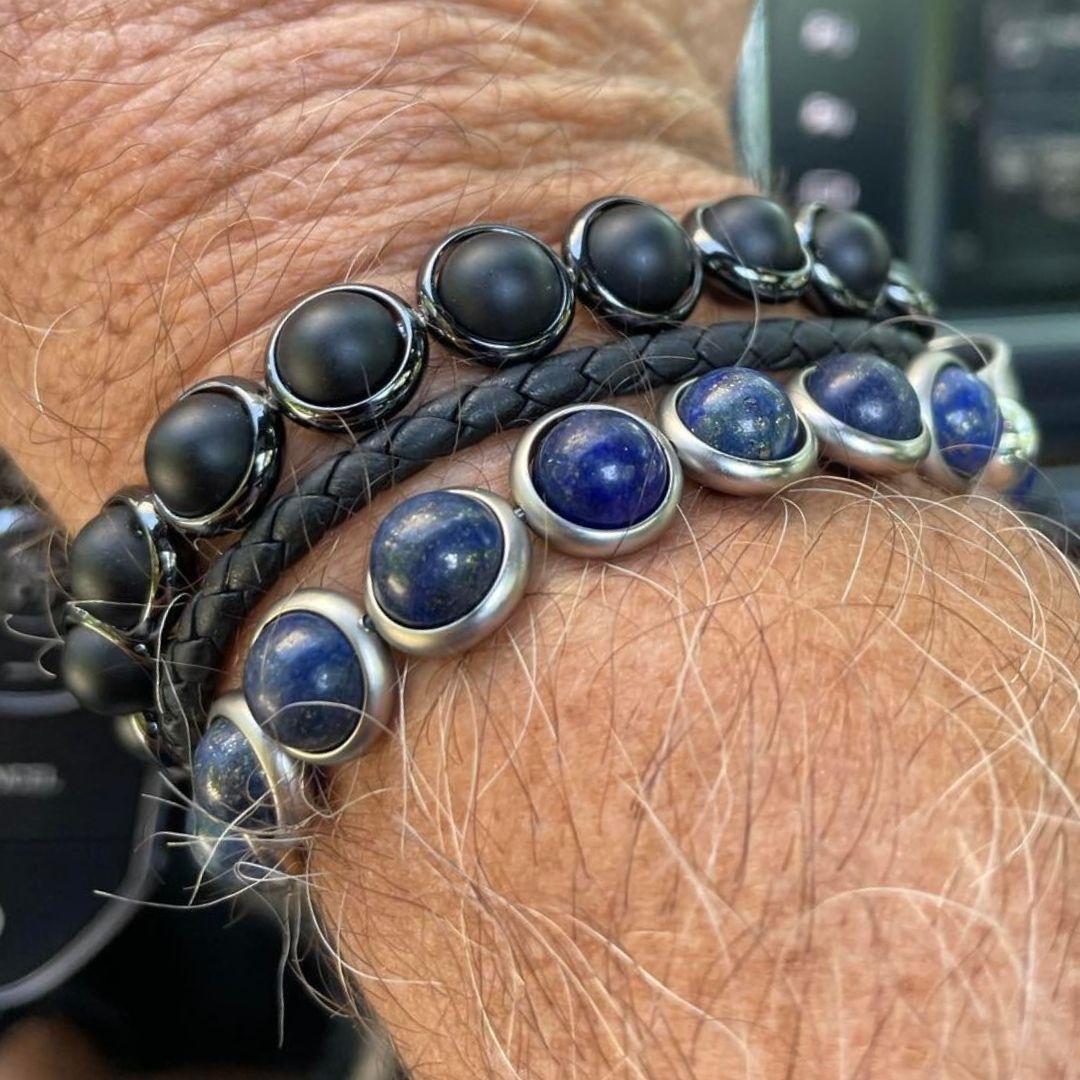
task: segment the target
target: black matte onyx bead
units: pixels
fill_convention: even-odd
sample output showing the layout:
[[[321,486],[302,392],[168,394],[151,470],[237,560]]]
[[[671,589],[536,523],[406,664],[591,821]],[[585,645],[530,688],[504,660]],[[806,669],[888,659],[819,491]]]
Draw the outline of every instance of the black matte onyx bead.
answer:
[[[146,444],[144,462],[151,489],[167,510],[180,518],[198,518],[211,514],[225,506],[244,484],[253,458],[255,439],[252,419],[241,400],[227,393],[210,390],[196,393],[178,401],[160,417],[151,430]]]
[[[472,233],[453,245],[441,261],[435,288],[439,301],[456,324],[472,337],[502,344],[523,344],[541,337],[558,322],[564,304],[565,272],[545,244],[532,237],[495,231]]]
[[[624,306],[650,314],[661,315],[678,307],[693,284],[696,258],[693,248],[683,228],[658,207],[639,203],[622,203],[602,210],[589,224],[585,239],[585,256],[595,281]]]
[[[793,273],[804,266],[805,255],[792,219],[785,209],[771,200],[757,196],[746,195],[733,197],[704,208],[701,212],[701,224],[711,237],[737,257],[741,265],[754,269]]]
[[[279,331],[275,348],[278,373],[286,388],[306,403],[325,408],[341,408],[367,400],[389,385],[401,367],[405,348],[405,338],[392,310],[371,296],[345,290],[336,290],[311,297],[290,314]]]
[[[154,703],[152,672],[149,664],[131,655],[117,644],[90,627],[73,626],[66,635],[61,662],[61,676],[65,686],[85,709],[102,715],[118,716],[141,712],[152,707]]]
[[[150,599],[153,558],[149,539],[130,506],[121,503],[107,507],[83,528],[72,543],[69,553],[69,569],[71,596],[79,606],[97,618],[122,630],[130,630],[137,626]]]
[[[887,281],[892,261],[890,245],[882,230],[871,218],[857,212],[825,210],[817,215],[814,222],[813,244],[815,257],[834,274],[845,287],[862,300],[872,302],[878,297]]]

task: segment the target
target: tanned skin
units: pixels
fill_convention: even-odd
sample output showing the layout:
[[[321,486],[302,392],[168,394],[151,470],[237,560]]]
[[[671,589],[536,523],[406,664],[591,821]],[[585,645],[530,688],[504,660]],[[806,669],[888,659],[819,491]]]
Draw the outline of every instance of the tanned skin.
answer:
[[[379,1014],[417,1080],[586,1078],[1060,1080],[1075,1076],[1080,1022],[1080,856],[1076,798],[1080,603],[1075,569],[1001,504],[982,494],[950,499],[914,478],[888,487],[837,476],[814,479],[766,503],[688,489],[680,522],[659,545],[631,557],[593,565],[542,552],[529,597],[502,633],[462,658],[408,664],[400,723],[373,753],[337,772],[306,875],[330,945]],[[0,342],[4,443],[66,526],[76,530],[114,489],[138,481],[147,429],[183,387],[212,374],[258,375],[268,326],[297,295],[347,277],[410,292],[423,252],[450,229],[476,220],[509,221],[557,242],[569,217],[588,200],[618,191],[654,200],[672,211],[753,187],[738,177],[726,117],[734,62],[748,12],[741,0],[622,2],[611,0],[169,3],[141,0],[91,5],[8,1],[1,31]],[[381,516],[407,493],[462,482],[503,492],[511,439],[492,439],[388,493],[322,543],[268,599],[314,584],[360,593],[368,541]],[[25,1033],[0,1051],[2,1080],[57,1075]],[[439,353],[423,394],[478,377],[477,368]],[[326,438],[290,429],[290,472],[328,452]],[[694,321],[753,315],[710,297]],[[608,334],[579,315],[576,341]],[[234,657],[221,687],[238,684]]]

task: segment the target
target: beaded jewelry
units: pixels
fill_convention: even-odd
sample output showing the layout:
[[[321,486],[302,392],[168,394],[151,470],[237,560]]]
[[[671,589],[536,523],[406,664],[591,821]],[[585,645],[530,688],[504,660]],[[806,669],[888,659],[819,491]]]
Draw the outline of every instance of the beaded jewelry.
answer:
[[[436,458],[513,424],[534,422],[513,459],[514,510],[488,492],[433,492],[425,520],[454,520],[463,534],[500,528],[503,556],[474,560],[474,591],[487,581],[484,603],[437,626],[426,625],[408,594],[385,574],[368,584],[366,638],[419,654],[467,647],[506,618],[524,591],[529,561],[526,526],[570,553],[593,556],[626,553],[655,538],[675,514],[682,471],[709,487],[734,493],[770,493],[814,471],[820,454],[871,474],[887,475],[918,465],[937,482],[960,489],[979,477],[1007,486],[1026,470],[1038,443],[1030,418],[1016,402],[995,406],[976,361],[935,348],[906,381],[899,370],[926,348],[912,332],[844,318],[830,322],[770,320],[680,328],[706,284],[766,304],[807,296],[819,310],[866,319],[922,319],[933,304],[892,255],[878,227],[862,215],[810,207],[793,223],[781,206],[747,195],[694,209],[682,227],[660,208],[629,196],[612,196],[586,206],[568,226],[562,258],[533,235],[505,225],[469,225],[436,245],[419,273],[417,307],[378,287],[346,282],[307,296],[287,312],[268,339],[265,384],[225,377],[194,385],[158,419],[146,443],[148,490],[120,492],[72,544],[72,616],[63,665],[65,682],[87,707],[110,715],[134,713],[153,750],[183,761],[234,627],[279,574],[318,538],[385,488]],[[640,519],[610,525],[599,489],[574,503],[565,485],[578,467],[572,451],[600,428],[628,454],[634,446],[652,481],[638,491]],[[429,332],[457,352],[499,370],[478,384],[447,393],[408,416],[397,415],[416,392],[427,361]],[[286,418],[358,439],[271,502],[280,470]],[[571,324],[575,297],[613,325],[635,333],[616,342],[547,357]],[[581,406],[596,399],[674,384],[658,415],[660,431],[611,406]],[[219,535],[248,525],[250,530],[199,579],[190,537]],[[385,522],[372,566],[385,568],[405,558],[393,539],[423,515],[416,506]],[[788,394],[752,367],[796,373]],[[291,735],[297,749],[325,763],[342,745],[304,747]],[[359,708],[384,725],[383,694]],[[737,405],[751,412],[730,423],[717,418]],[[414,562],[413,575],[437,571]]]
[[[487,491],[456,488],[416,494],[395,507],[380,524],[371,543],[363,606],[325,590],[302,590],[274,608],[258,632],[244,667],[245,716],[225,751],[213,750],[211,775],[241,776],[256,750],[242,746],[241,736],[254,725],[286,754],[308,764],[344,760],[364,750],[387,725],[396,705],[389,648],[407,655],[429,656],[463,651],[500,629],[523,599],[531,572],[531,531],[539,540],[575,557],[620,558],[657,540],[675,519],[684,470],[706,487],[733,493],[772,493],[817,469],[820,457],[867,472],[890,475],[913,469],[950,469],[950,484],[957,490],[998,468],[1012,482],[1018,446],[1002,446],[1003,415],[1019,416],[1024,410],[1007,398],[1000,408],[990,380],[1006,376],[1000,367],[979,370],[952,353],[932,348],[912,362],[908,375],[872,354],[838,354],[796,375],[788,392],[759,371],[724,368],[681,383],[666,396],[659,410],[660,430],[634,414],[606,404],[569,405],[535,422],[516,445],[509,468],[514,505]],[[243,818],[285,803],[266,796],[275,783],[293,785],[293,775],[279,768],[275,775],[260,764],[257,779],[238,788],[256,793],[250,808],[229,801],[231,835],[243,837]],[[301,844],[303,816],[259,823]],[[195,751],[195,791],[202,791],[203,746],[213,726]],[[214,716],[243,707],[234,703],[210,708]],[[315,786],[300,803],[309,809],[318,802]],[[331,609],[341,613],[332,626],[318,624]],[[212,799],[199,807],[214,819]],[[257,855],[259,830],[249,840]],[[212,829],[226,827],[219,813]],[[338,655],[350,640],[354,652]]]

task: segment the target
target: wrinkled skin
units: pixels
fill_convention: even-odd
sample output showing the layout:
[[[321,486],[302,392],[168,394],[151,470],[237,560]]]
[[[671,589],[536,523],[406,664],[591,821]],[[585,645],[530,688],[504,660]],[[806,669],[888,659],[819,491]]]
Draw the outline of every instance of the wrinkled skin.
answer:
[[[948,500],[915,479],[887,489],[836,479],[813,481],[769,504],[689,491],[682,519],[658,547],[606,566],[544,556],[527,602],[500,636],[460,660],[411,663],[400,728],[372,754],[340,771],[309,869],[330,941],[379,1012],[418,1080],[475,1077],[1068,1078],[1080,1029],[1080,879],[1075,796],[1079,602],[1075,572],[992,499]],[[139,479],[145,431],[179,389],[211,373],[257,374],[267,326],[297,294],[348,276],[408,292],[423,250],[450,227],[479,219],[511,220],[554,241],[581,203],[618,190],[657,200],[672,211],[749,187],[736,177],[724,109],[746,5],[494,0],[458,2],[172,4],[127,0],[107,7],[12,4],[0,33],[3,233],[0,284],[5,443],[68,527],[78,527],[112,490]],[[381,513],[403,494],[453,482],[504,489],[509,440],[494,439],[393,491],[315,550],[273,597],[302,582],[359,591],[367,542]],[[292,466],[326,452],[323,437],[290,433]],[[476,372],[439,355],[426,393]],[[748,316],[710,298],[694,317]],[[578,340],[599,332],[580,318]]]

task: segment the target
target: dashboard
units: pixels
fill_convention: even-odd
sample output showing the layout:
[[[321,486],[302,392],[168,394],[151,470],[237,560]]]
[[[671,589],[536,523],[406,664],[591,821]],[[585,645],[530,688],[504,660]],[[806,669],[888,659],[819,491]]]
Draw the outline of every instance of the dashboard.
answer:
[[[871,0],[840,0],[817,7],[798,0],[765,0],[765,49],[768,60],[771,167],[785,192],[797,200],[863,207],[879,218],[944,305],[957,310],[1080,308],[1080,9],[1073,0],[911,0],[899,5]]]
[[[942,317],[962,330],[979,329],[1001,335],[1014,346],[1025,394],[1044,427],[1046,464],[1068,466],[1080,462],[1080,7],[1075,0],[824,0],[762,0],[744,54],[736,118],[747,169],[760,185],[794,203],[817,201],[868,212],[884,224],[892,242],[942,304]],[[1058,483],[1080,486],[1080,477],[1068,473]]]

